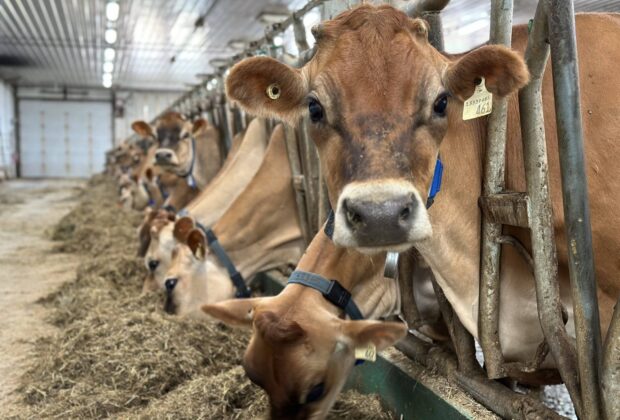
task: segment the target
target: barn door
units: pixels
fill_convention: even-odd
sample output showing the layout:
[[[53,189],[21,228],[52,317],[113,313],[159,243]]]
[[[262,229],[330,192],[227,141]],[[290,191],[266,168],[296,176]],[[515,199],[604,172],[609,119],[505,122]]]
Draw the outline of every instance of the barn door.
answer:
[[[22,177],[68,177],[77,178],[88,177],[103,170],[106,150],[112,148],[112,129],[111,116],[112,108],[110,102],[87,102],[36,100],[24,99],[19,101],[19,113]]]

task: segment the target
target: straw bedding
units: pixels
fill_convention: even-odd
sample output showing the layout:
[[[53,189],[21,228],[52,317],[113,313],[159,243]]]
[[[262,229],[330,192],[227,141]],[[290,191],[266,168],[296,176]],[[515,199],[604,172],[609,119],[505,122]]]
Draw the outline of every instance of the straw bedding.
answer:
[[[102,418],[143,419],[248,419],[265,417],[267,402],[263,392],[247,380],[239,364],[249,337],[245,331],[230,329],[222,325],[172,317],[162,312],[163,296],[156,294],[140,295],[145,270],[142,261],[136,257],[136,228],[142,217],[136,212],[126,212],[112,204],[116,202],[116,191],[112,179],[95,176],[82,194],[79,205],[60,221],[53,234],[59,252],[77,252],[84,256],[74,281],[65,284],[40,302],[49,308],[49,321],[59,328],[56,334],[36,342],[31,359],[32,365],[24,375],[19,391],[23,398],[23,408],[16,418]],[[392,418],[381,406],[378,398],[349,391],[341,396],[330,417],[352,419],[387,419]]]

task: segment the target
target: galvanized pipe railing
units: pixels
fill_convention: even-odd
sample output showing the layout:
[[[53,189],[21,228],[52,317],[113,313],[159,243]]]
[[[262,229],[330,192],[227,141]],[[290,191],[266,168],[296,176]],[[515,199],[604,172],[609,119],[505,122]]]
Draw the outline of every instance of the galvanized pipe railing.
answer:
[[[569,270],[573,301],[579,370],[584,419],[601,419],[600,373],[601,361],[601,335],[592,243],[587,180],[585,165],[581,116],[579,77],[573,0],[547,0],[547,19],[549,27],[549,41],[551,45],[551,54],[559,151],[562,180],[562,195],[568,246]]]
[[[578,415],[583,413],[577,374],[575,352],[570,338],[565,330],[557,276],[557,260],[551,203],[549,188],[548,166],[542,98],[542,83],[549,53],[547,19],[544,2],[539,2],[525,55],[531,78],[530,82],[519,94],[519,101],[527,190],[530,200],[530,221],[532,248],[536,285],[537,302],[540,324],[559,372],[568,390]]]
[[[602,389],[603,405],[606,419],[611,420],[620,418],[620,324],[620,298],[616,304],[605,342],[603,358],[602,379]]]
[[[479,297],[478,330],[479,341],[483,351],[488,377],[494,379],[506,376],[499,332],[500,296],[500,271],[501,249],[500,238],[502,234],[502,224],[490,220],[483,213],[482,222]],[[505,184],[504,180],[506,147],[507,98],[498,98],[493,101],[493,110],[488,119],[486,148],[486,154],[484,160],[483,196],[488,196],[502,192]],[[490,42],[511,47],[513,6],[512,0],[492,0]]]

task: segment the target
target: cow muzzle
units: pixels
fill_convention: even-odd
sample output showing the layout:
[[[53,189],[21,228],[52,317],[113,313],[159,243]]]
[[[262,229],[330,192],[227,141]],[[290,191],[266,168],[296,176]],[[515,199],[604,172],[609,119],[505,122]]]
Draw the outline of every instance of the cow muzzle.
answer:
[[[385,251],[394,251],[401,252],[407,249],[415,242],[429,237],[432,231],[428,215],[420,195],[410,182],[395,180],[381,181],[357,182],[346,185],[340,196],[336,210],[333,241],[340,246],[358,248],[362,251],[374,252]]]
[[[170,149],[164,148],[160,148],[155,153],[155,164],[162,166],[177,165],[178,161],[177,157],[174,151]]]

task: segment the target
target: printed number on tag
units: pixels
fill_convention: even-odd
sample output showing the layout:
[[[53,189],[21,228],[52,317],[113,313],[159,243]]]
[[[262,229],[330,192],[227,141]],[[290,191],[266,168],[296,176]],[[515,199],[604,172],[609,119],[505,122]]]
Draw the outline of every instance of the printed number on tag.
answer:
[[[376,346],[372,343],[370,343],[365,346],[357,347],[355,349],[355,358],[359,360],[364,360],[374,362],[376,361]]]
[[[476,86],[474,93],[471,97],[464,102],[463,109],[463,120],[468,120],[484,116],[490,114],[492,111],[492,94],[486,88],[485,83],[485,79],[481,78],[480,84]]]

